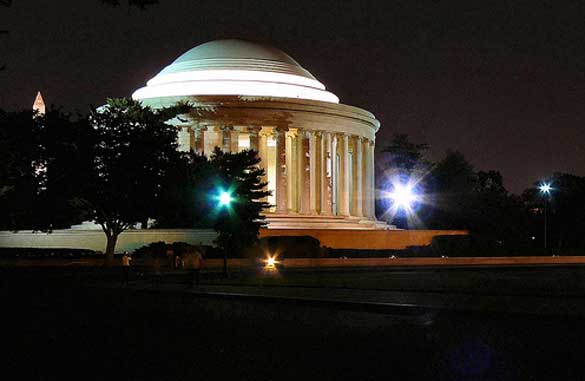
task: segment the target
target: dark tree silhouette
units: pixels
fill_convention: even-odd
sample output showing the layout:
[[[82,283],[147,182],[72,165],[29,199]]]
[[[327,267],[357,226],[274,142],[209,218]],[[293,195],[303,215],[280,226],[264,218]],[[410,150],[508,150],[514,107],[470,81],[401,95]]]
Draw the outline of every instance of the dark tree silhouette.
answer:
[[[47,231],[59,228],[65,228],[81,221],[82,215],[73,206],[71,202],[78,194],[79,188],[76,183],[81,182],[88,159],[88,142],[86,138],[91,131],[85,118],[74,118],[58,109],[50,109],[45,115],[37,114],[31,111],[15,112],[0,112],[0,152],[2,156],[0,162],[0,229],[16,230],[27,229]]]
[[[121,98],[119,99],[108,99],[106,104],[92,112],[90,121],[95,130],[95,136],[92,153],[93,161],[88,171],[91,175],[91,180],[84,189],[80,204],[91,214],[91,218],[101,225],[107,239],[106,254],[106,263],[112,259],[119,234],[135,224],[145,221],[156,213],[156,206],[171,165],[177,161],[177,128],[166,123],[177,115],[188,112],[190,106],[180,105],[155,111],[132,99]]]
[[[429,164],[425,157],[426,153],[430,147],[428,144],[422,143],[415,143],[411,142],[406,134],[394,134],[389,145],[385,147],[382,151],[390,154],[390,164],[393,169],[403,171],[409,174],[415,170],[418,169],[426,168]]]
[[[257,241],[260,229],[264,224],[261,212],[270,205],[263,201],[269,194],[265,189],[266,184],[261,181],[265,171],[258,166],[260,161],[256,151],[248,150],[237,153],[224,153],[217,147],[209,158],[193,153],[184,154],[169,173],[169,179],[163,187],[160,205],[155,217],[157,226],[168,228],[214,228],[219,234],[216,243],[223,252],[225,265],[228,256],[238,256],[243,248],[251,246]],[[230,193],[233,200],[229,205],[219,205],[218,197],[222,191]]]
[[[146,7],[152,5],[157,4],[160,2],[157,0],[127,0],[128,6],[132,6],[136,7],[140,9],[145,9]],[[99,0],[101,3],[113,6],[119,6],[121,5],[121,1],[119,0]]]
[[[168,178],[161,190],[161,199],[155,214],[156,226],[162,228],[213,228],[211,217],[214,204],[210,198],[213,190],[218,181],[218,175],[216,170],[205,156],[190,152],[181,155],[175,164],[173,164],[168,173]]]
[[[544,202],[548,204],[547,216],[548,232],[548,247],[556,251],[570,249],[585,249],[585,208],[585,177],[564,173],[557,172],[546,180],[552,187],[550,196],[543,195],[538,188],[543,180],[535,182],[533,187],[524,191],[523,197],[531,216],[531,223],[532,235],[536,237],[544,237]]]
[[[264,216],[260,213],[270,205],[263,200],[271,193],[266,190],[266,184],[262,180],[265,171],[259,167],[260,160],[256,151],[247,150],[237,153],[224,153],[217,146],[210,159],[212,166],[216,169],[218,176],[217,191],[226,190],[232,194],[233,202],[224,208],[217,206],[215,215],[214,228],[219,234],[215,242],[224,254],[224,274],[227,275],[227,257],[228,253],[234,256],[238,255],[244,247],[248,247],[257,242],[260,228],[265,225]]]

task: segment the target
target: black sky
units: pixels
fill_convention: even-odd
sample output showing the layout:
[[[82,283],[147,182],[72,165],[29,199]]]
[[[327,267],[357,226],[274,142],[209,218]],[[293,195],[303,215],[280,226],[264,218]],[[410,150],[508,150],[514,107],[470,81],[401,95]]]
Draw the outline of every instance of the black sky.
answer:
[[[310,71],[345,103],[365,108],[375,114],[382,124],[377,140],[378,151],[394,132],[408,133],[413,139],[431,144],[433,158],[439,158],[448,147],[462,151],[477,169],[500,169],[509,189],[518,193],[537,179],[554,171],[565,171],[585,176],[585,3],[517,1],[513,2],[465,2],[307,1],[234,1],[160,0],[160,4],[143,11],[125,6],[114,8],[100,4],[98,0],[56,1],[14,0],[12,8],[0,8],[0,29],[9,29],[10,35],[0,37],[0,60],[8,66],[0,75],[0,109],[30,108],[37,90],[41,90],[47,102],[83,111],[111,96],[128,96],[184,51],[209,40],[224,38],[244,38],[269,44],[285,51]]]

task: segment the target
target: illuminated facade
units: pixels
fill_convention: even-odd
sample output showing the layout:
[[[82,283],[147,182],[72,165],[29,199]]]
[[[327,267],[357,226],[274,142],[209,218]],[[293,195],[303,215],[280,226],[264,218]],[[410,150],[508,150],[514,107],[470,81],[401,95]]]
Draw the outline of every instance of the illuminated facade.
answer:
[[[384,229],[389,226],[375,220],[374,151],[375,135],[380,125],[372,114],[356,107],[340,104],[337,96],[330,92],[311,74],[285,53],[273,48],[239,40],[218,40],[199,45],[182,55],[134,93],[133,97],[154,108],[168,106],[180,101],[190,101],[195,107],[191,114],[173,122],[179,127],[179,145],[181,150],[191,150],[208,156],[217,145],[221,150],[234,152],[245,149],[257,150],[266,171],[266,181],[272,194],[267,201],[273,206],[266,214],[270,228],[309,228]]]

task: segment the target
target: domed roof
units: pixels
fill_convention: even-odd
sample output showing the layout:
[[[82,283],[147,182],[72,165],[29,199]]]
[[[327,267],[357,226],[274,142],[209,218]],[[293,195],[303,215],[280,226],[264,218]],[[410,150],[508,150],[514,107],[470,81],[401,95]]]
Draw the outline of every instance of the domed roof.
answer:
[[[268,46],[241,40],[230,39],[207,42],[191,49],[179,57],[148,82],[146,87],[137,90],[132,97],[136,99],[143,99],[173,96],[226,95],[294,98],[315,100],[338,103],[339,99],[333,94],[325,90],[325,86],[317,81],[315,77],[284,52]]]
[[[200,70],[224,70],[231,69],[238,70],[267,71],[297,75],[315,80],[312,74],[300,66],[297,62],[284,52],[266,45],[262,45],[243,40],[229,39],[208,42],[191,49],[178,58],[160,73],[164,74]]]

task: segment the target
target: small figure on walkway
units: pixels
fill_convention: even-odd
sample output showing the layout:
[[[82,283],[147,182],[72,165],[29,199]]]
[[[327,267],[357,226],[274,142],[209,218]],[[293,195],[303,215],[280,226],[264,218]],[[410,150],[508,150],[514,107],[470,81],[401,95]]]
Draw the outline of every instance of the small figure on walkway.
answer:
[[[177,255],[176,257],[175,255],[175,269],[177,269],[178,270],[183,268],[184,264],[184,262],[181,256]]]
[[[152,280],[152,288],[157,288],[160,286],[160,282],[162,277],[161,270],[160,258],[156,257],[155,257],[153,261],[153,271]]]
[[[199,285],[200,277],[200,272],[203,267],[204,262],[203,259],[202,255],[198,249],[193,255],[192,258],[191,262],[192,278],[192,287],[198,286]]]
[[[171,248],[167,248],[166,253],[166,257],[167,255],[169,269],[172,270],[174,269],[174,263],[175,265],[174,256],[174,250]]]
[[[122,259],[123,283],[122,281],[123,288],[127,286],[129,281],[130,263],[132,259],[129,255],[127,251],[126,250],[123,254]]]

